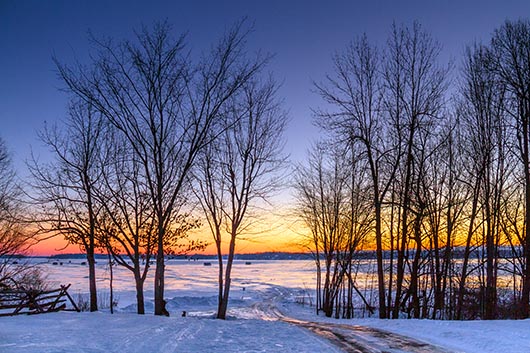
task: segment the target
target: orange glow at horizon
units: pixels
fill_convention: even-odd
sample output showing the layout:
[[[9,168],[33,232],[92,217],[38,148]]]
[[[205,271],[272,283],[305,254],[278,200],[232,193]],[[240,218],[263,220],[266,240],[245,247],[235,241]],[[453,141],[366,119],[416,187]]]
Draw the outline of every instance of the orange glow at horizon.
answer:
[[[299,244],[302,237],[303,230],[293,230],[293,227],[300,229],[296,221],[290,223],[289,225],[285,223],[288,217],[269,215],[259,222],[260,226],[255,226],[253,231],[248,234],[241,234],[236,241],[236,254],[242,254],[272,252],[304,252],[308,250]],[[48,256],[60,254],[77,254],[82,253],[80,246],[69,244],[60,235],[40,242],[29,249],[29,255],[36,256]],[[208,246],[203,251],[190,251],[190,255],[196,254],[213,255],[217,254],[214,242],[207,225],[203,225],[200,229],[194,232],[190,236],[191,239],[198,239],[207,242]],[[223,241],[223,254],[228,253],[228,235],[225,234]]]
[[[73,254],[82,253],[78,245],[70,244],[60,236],[58,236],[45,240],[41,241],[33,246],[29,249],[29,255],[36,256],[47,256],[59,254]]]
[[[304,251],[303,247],[295,243],[292,237],[286,236],[281,238],[277,237],[265,241],[251,241],[242,239],[236,242],[236,254],[262,253],[267,252],[299,252]],[[55,237],[38,243],[30,248],[29,255],[36,256],[48,256],[60,254],[77,254],[82,252],[78,245],[68,244],[63,238]],[[189,254],[193,254],[216,255],[216,250],[212,239],[207,239],[209,245],[202,251],[193,251]],[[225,245],[224,247],[223,254],[227,253]]]

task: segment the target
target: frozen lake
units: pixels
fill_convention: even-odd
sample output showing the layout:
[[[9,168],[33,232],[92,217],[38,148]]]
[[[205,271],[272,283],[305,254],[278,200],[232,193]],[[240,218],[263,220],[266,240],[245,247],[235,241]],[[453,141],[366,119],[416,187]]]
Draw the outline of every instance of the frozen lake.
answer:
[[[244,290],[263,291],[276,286],[287,288],[297,295],[314,296],[316,277],[316,269],[313,259],[301,260],[235,260],[232,272],[231,292],[235,295]],[[165,289],[166,297],[171,298],[177,296],[217,296],[217,284],[218,268],[216,260],[212,259],[190,260],[180,260],[172,259],[166,261],[165,282]],[[42,270],[51,286],[55,287],[61,284],[72,284],[69,292],[76,295],[88,293],[88,267],[82,258],[63,259],[41,258],[31,258],[30,262]],[[376,281],[375,260],[360,260],[358,270],[354,275],[356,285],[366,298],[372,303],[376,302],[374,291]],[[131,272],[122,266],[113,266],[114,273],[113,290],[121,296],[120,307],[125,299],[134,298],[134,280]],[[104,259],[99,259],[96,268],[97,284],[98,292],[109,293],[109,282],[110,274],[108,262]],[[498,278],[498,289],[509,290],[518,279],[505,271],[499,269]],[[146,301],[153,298],[153,278],[155,265],[152,264],[144,286]],[[468,278],[468,282],[472,285],[478,285],[481,274],[477,271],[473,271]],[[209,266],[204,265],[209,262]]]
[[[310,260],[254,260],[247,264],[248,261],[235,260],[232,272],[232,292],[235,296],[245,290],[260,291],[266,290],[272,286],[279,286],[289,288],[301,294],[313,293],[316,279],[314,262]],[[166,297],[181,296],[213,296],[217,294],[217,285],[218,267],[215,260],[202,260],[192,261],[175,259],[166,261],[165,284]],[[71,284],[69,292],[74,295],[88,293],[88,267],[82,259],[58,259],[49,260],[45,258],[34,258],[30,261],[41,269],[50,285]],[[120,266],[114,266],[113,290],[121,296],[119,306],[123,305],[122,299],[134,296],[134,280],[131,272]],[[109,292],[109,281],[110,275],[108,263],[100,259],[96,266],[96,271],[98,292]],[[153,278],[155,265],[152,265],[144,286],[146,299],[151,299],[153,295]],[[211,263],[210,267],[204,264]]]

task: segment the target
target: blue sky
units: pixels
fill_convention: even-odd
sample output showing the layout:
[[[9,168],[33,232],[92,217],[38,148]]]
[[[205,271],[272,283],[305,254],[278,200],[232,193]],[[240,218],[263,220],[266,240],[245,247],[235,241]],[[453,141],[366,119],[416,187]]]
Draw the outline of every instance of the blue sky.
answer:
[[[275,1],[201,1],[108,1],[0,0],[0,136],[6,140],[17,169],[22,176],[26,174],[23,161],[30,156],[30,146],[36,154],[46,159],[48,154],[35,136],[46,122],[58,121],[65,116],[67,95],[59,90],[61,82],[57,79],[52,54],[67,64],[75,58],[86,60],[89,48],[87,34],[89,29],[97,36],[108,36],[118,39],[130,38],[135,28],[166,19],[172,24],[176,35],[187,31],[189,46],[195,51],[204,50],[218,39],[225,28],[244,16],[254,23],[255,30],[250,41],[251,50],[259,49],[276,55],[269,69],[283,85],[280,93],[290,114],[291,122],[287,131],[287,151],[294,161],[302,161],[312,141],[318,138],[318,130],[312,126],[311,108],[320,105],[320,99],[311,92],[311,81],[321,81],[327,72],[331,72],[331,55],[345,47],[348,42],[365,32],[374,42],[384,42],[392,22],[409,24],[416,19],[443,44],[443,60],[454,59],[458,67],[463,48],[475,40],[487,40],[494,29],[507,19],[515,19],[530,15],[530,0],[480,1],[427,1]]]

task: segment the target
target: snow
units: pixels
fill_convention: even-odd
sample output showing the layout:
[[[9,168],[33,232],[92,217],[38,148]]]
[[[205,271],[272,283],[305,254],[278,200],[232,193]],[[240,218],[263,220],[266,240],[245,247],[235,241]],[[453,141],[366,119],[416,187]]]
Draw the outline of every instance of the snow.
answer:
[[[83,313],[62,312],[42,315],[2,318],[0,334],[0,352],[18,352],[23,353],[44,352],[126,352],[130,353],[161,352],[320,352],[324,351],[338,352],[326,342],[303,331],[284,323],[258,320],[217,320],[210,318],[186,317],[156,317],[152,315],[138,316],[133,314]]]
[[[106,310],[95,313],[82,313],[64,312],[30,316],[0,317],[0,352],[179,352],[339,352],[340,350],[323,338],[319,337],[300,327],[280,321],[259,312],[255,304],[262,302],[273,303],[286,315],[303,320],[369,326],[409,336],[454,352],[530,352],[530,320],[482,321],[383,320],[372,318],[366,319],[336,320],[314,315],[314,307],[298,305],[295,299],[311,291],[313,278],[310,261],[253,261],[251,267],[237,262],[234,271],[233,287],[228,321],[213,319],[216,306],[216,266],[206,267],[200,263],[176,262],[168,263],[166,296],[171,317],[157,317],[150,314],[153,310],[151,283],[146,282],[146,316],[135,315],[134,293],[127,273],[117,268],[115,274],[116,295],[119,299],[117,313],[112,315]],[[53,283],[72,283],[71,294],[86,292],[86,266],[66,262],[62,267],[45,263],[40,265],[49,274],[48,279]],[[105,264],[98,264],[99,288],[106,291]],[[186,317],[181,316],[182,311],[188,312]]]
[[[416,338],[457,352],[471,352],[496,353],[500,352],[523,353],[530,353],[530,320],[459,321],[417,320],[369,320],[353,320],[351,324],[364,325],[380,328],[393,332]]]
[[[279,309],[288,315],[303,320],[334,323],[346,323],[377,328],[411,337],[446,349],[454,352],[487,353],[509,352],[514,353],[530,353],[530,319],[522,320],[459,321],[441,320],[419,320],[415,319],[381,320],[376,318],[343,320],[319,317],[315,319],[315,314],[292,303],[284,303]]]

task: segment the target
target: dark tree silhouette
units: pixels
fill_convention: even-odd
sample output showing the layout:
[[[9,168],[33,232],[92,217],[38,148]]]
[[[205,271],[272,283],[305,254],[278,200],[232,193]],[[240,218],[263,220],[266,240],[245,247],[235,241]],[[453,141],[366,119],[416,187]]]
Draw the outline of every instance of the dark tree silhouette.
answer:
[[[70,105],[67,119],[62,127],[55,126],[47,127],[40,133],[40,138],[52,152],[53,161],[47,164],[41,163],[35,158],[28,164],[32,174],[35,192],[33,199],[39,207],[38,224],[41,232],[51,235],[62,235],[69,243],[79,245],[82,251],[86,254],[89,271],[90,311],[98,311],[95,268],[95,251],[98,245],[97,219],[102,209],[95,196],[95,191],[101,179],[101,170],[102,144],[104,140],[104,135],[103,123],[100,115],[90,103],[73,100]]]
[[[4,140],[0,138],[0,291],[10,288],[16,287],[20,285],[20,281],[28,270],[28,267],[21,264],[14,264],[17,255],[23,255],[33,239],[32,234],[27,231],[26,225],[22,217],[23,205],[20,198],[22,191],[16,180],[9,153]]]
[[[232,97],[223,114],[226,118],[224,129],[214,142],[204,150],[199,160],[196,176],[196,192],[206,216],[215,242],[219,267],[219,292],[217,318],[222,319],[226,318],[231,282],[231,274],[236,248],[236,241],[240,235],[248,231],[252,224],[251,213],[259,200],[265,200],[279,186],[278,177],[279,170],[286,161],[282,154],[283,141],[282,137],[286,124],[286,115],[281,109],[277,99],[277,85],[271,81],[265,82],[255,79],[244,84],[240,93]],[[223,235],[226,231],[228,238],[228,257],[225,264],[223,257]]]
[[[164,23],[155,25],[151,32],[144,28],[138,32],[133,42],[125,41],[115,45],[109,40],[92,40],[97,52],[89,69],[80,66],[71,68],[56,61],[60,76],[71,93],[91,104],[121,133],[141,166],[139,172],[147,184],[147,190],[154,216],[156,244],[155,297],[155,315],[162,315],[164,296],[164,258],[166,240],[172,233],[173,223],[178,220],[184,198],[183,190],[188,175],[200,150],[211,142],[212,132],[219,128],[220,114],[231,97],[238,93],[246,82],[259,72],[265,61],[259,54],[251,60],[244,50],[248,33],[242,20],[228,31],[214,47],[197,62],[192,62],[185,46],[186,39],[183,35],[177,39],[172,39],[170,27]]]
[[[522,318],[527,318],[530,314],[530,179],[530,123],[530,77],[530,21],[526,19],[517,21],[507,21],[499,28],[495,30],[491,43],[491,48],[494,56],[490,66],[495,72],[500,81],[505,85],[508,103],[507,112],[514,120],[517,141],[516,146],[522,167],[523,179],[524,179],[525,211],[524,229],[522,242],[524,261],[523,276],[522,280],[523,284],[520,314]]]

